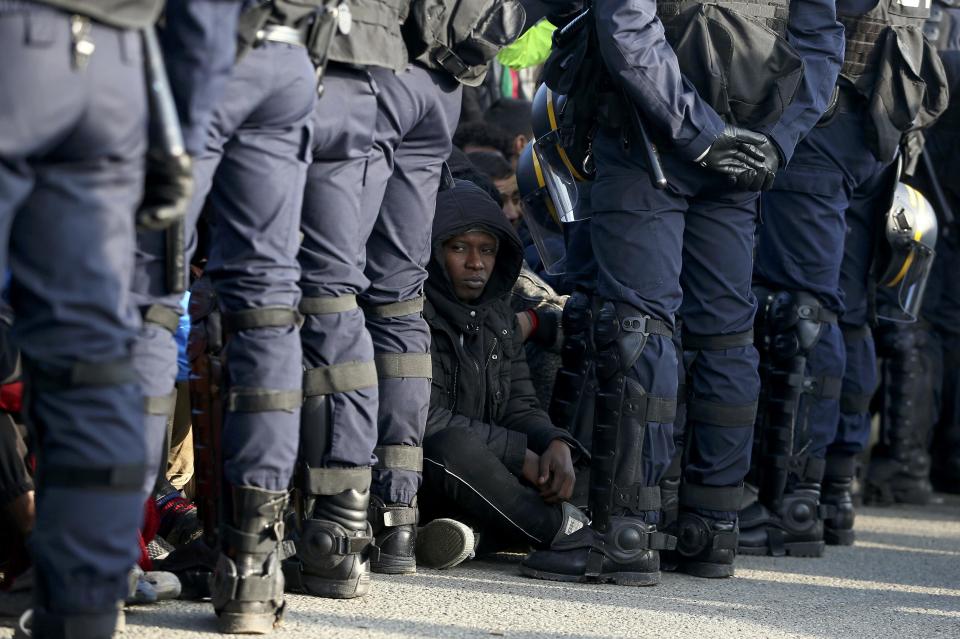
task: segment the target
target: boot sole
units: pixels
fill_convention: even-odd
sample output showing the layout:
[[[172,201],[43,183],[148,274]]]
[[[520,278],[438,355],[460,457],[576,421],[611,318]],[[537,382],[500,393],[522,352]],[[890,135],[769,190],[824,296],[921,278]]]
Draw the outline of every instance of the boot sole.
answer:
[[[404,574],[415,574],[417,571],[415,558],[398,557],[394,556],[381,554],[379,560],[375,562],[371,560],[370,565],[371,571],[378,574],[387,574],[391,575]]]
[[[280,621],[275,614],[233,613],[224,612],[219,615],[217,623],[219,632],[223,634],[269,634],[280,625]]]
[[[815,558],[823,556],[825,548],[825,541],[815,541],[813,542],[794,542],[784,544],[784,555],[795,557],[806,557]],[[742,546],[738,548],[738,554],[750,556],[780,556],[773,554],[769,548],[765,547],[744,547]]]
[[[541,571],[529,568],[521,564],[520,573],[525,576],[536,579],[572,583],[611,583],[623,586],[644,587],[658,585],[661,579],[660,572],[645,573],[637,572],[621,572],[602,574],[595,577],[589,577],[585,575],[571,575]]]
[[[366,596],[370,590],[370,575],[366,572],[360,575],[357,579],[343,580],[328,579],[319,576],[301,572],[299,564],[284,561],[282,565],[285,581],[286,591],[301,594],[305,594],[322,598],[341,599],[349,599]]]
[[[735,570],[734,565],[730,564],[721,564],[705,562],[682,562],[677,566],[677,571],[692,576],[702,578],[713,579],[728,578],[734,576]]]
[[[852,546],[855,541],[855,532],[851,529],[833,529],[825,528],[824,533],[824,540],[826,545],[845,546]]]
[[[361,575],[357,580],[349,581],[330,580],[309,575],[303,575],[303,582],[306,593],[313,596],[338,599],[350,599],[365,596],[370,592],[370,577],[368,573]]]
[[[438,569],[446,569],[458,565],[470,557],[473,553],[475,540],[473,532],[468,526],[452,519],[437,519],[430,522],[418,530],[416,548],[416,558],[418,563],[429,568]]]

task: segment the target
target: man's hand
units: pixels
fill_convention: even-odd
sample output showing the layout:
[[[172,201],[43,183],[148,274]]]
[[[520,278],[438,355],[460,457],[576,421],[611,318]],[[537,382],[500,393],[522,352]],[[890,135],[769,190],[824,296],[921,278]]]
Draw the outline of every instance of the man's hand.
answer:
[[[524,479],[534,486],[538,486],[540,462],[540,457],[528,448],[525,452],[521,475]]]
[[[731,183],[749,183],[756,179],[757,174],[765,168],[765,155],[758,147],[768,141],[766,136],[749,130],[727,125],[721,134],[698,161],[702,167],[730,176]]]
[[[539,488],[541,497],[548,503],[557,503],[567,500],[572,496],[575,483],[575,475],[569,446],[560,439],[555,439],[549,445],[544,453],[539,457],[539,473],[535,485]]]
[[[764,142],[754,147],[763,154],[763,167],[757,171],[752,180],[742,180],[738,178],[737,185],[742,188],[751,191],[765,191],[771,188],[775,178],[776,173],[780,167],[781,163],[781,157],[779,149],[776,146],[766,135],[756,134],[763,138]]]

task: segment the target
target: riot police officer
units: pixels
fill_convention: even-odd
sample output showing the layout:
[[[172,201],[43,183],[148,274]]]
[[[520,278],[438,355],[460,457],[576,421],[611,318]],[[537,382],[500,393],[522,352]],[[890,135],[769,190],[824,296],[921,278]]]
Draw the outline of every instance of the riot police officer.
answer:
[[[598,173],[591,194],[591,235],[599,270],[593,332],[599,384],[591,477],[592,524],[575,540],[551,551],[534,553],[522,564],[525,574],[549,579],[612,581],[636,586],[659,582],[659,550],[674,545],[656,529],[661,497],[657,486],[674,453],[672,424],[676,408],[678,358],[673,341],[678,311],[684,319],[683,349],[690,374],[688,407],[689,441],[680,494],[677,552],[679,569],[707,578],[732,575],[736,535],[736,512],[748,463],[759,382],[751,330],[756,302],[750,288],[753,236],[758,210],[758,191],[769,184],[778,166],[791,157],[794,145],[827,107],[823,84],[831,84],[839,65],[840,31],[830,2],[792,3],[788,14],[787,4],[714,6],[666,3],[648,4],[604,1],[595,3],[598,45],[608,72],[629,97],[618,127],[603,123],[591,146]],[[748,73],[752,86],[714,86],[704,75],[710,53],[701,46],[672,49],[658,25],[663,19],[671,43],[680,43],[682,34],[699,30],[709,15],[744,31],[734,56],[744,55],[732,77],[764,66],[749,53],[757,48],[751,37],[762,38],[778,62],[776,74]],[[661,149],[667,187],[659,191],[651,182],[657,162],[636,133],[623,142],[625,127],[638,131],[633,108],[648,122]],[[753,109],[739,110],[737,92],[749,93]],[[773,95],[797,95],[786,105]],[[733,123],[760,129],[763,133],[736,128]]]
[[[448,157],[460,107],[460,85],[481,83],[487,65],[472,50],[469,65],[461,57],[467,36],[489,41],[488,57],[517,36],[523,19],[512,1],[458,3],[442,15],[426,11],[424,3],[362,1],[351,6],[358,28],[334,42],[331,60],[368,67],[363,71],[332,67],[330,81],[339,94],[320,101],[315,118],[317,138],[307,184],[303,218],[304,244],[300,254],[305,372],[300,484],[306,505],[297,544],[299,556],[287,565],[302,589],[314,595],[342,598],[361,596],[369,589],[369,570],[394,574],[415,572],[416,495],[419,485],[431,373],[430,334],[422,313],[431,228],[443,160]],[[507,19],[500,25],[473,28],[483,14],[496,10]],[[426,34],[445,33],[443,43]]]
[[[945,96],[941,68],[920,30],[929,7],[883,0],[870,6],[844,1],[838,3],[838,13],[845,26],[846,44],[842,69],[829,111],[797,148],[796,154],[763,200],[765,219],[758,236],[756,283],[761,302],[757,328],[764,388],[756,461],[760,500],[741,513],[740,552],[760,554],[819,556],[825,547],[821,514],[831,514],[819,508],[822,480],[824,501],[844,511],[826,539],[834,543],[852,543],[852,510],[849,494],[853,473],[853,454],[863,447],[869,435],[868,403],[875,385],[874,347],[868,324],[869,269],[877,212],[887,210],[897,178],[895,161],[904,129],[927,124],[943,109]],[[924,82],[904,81],[907,66],[920,70]]]
[[[937,47],[951,90],[951,104],[927,134],[922,157],[912,184],[925,194],[936,211],[939,221],[940,236],[936,248],[936,257],[924,297],[921,316],[916,323],[884,321],[880,325],[877,348],[881,362],[880,441],[872,451],[864,485],[864,500],[873,504],[924,503],[930,499],[933,479],[938,490],[955,491],[960,472],[960,435],[956,396],[958,349],[957,317],[960,310],[960,281],[950,275],[957,272],[958,262],[956,212],[960,210],[954,175],[959,160],[960,104],[956,97],[960,84],[960,10],[952,3],[934,2],[924,29],[926,35]],[[878,294],[878,302],[888,316],[891,304],[896,308],[896,301]]]
[[[369,252],[375,260],[380,247],[367,245],[380,209],[360,206],[365,189],[381,189],[386,176],[369,174],[368,168],[374,144],[380,86],[370,69],[382,68],[387,78],[403,72],[409,58],[400,31],[401,19],[410,10],[406,0],[383,3],[368,1],[350,3],[350,13],[355,22],[349,33],[335,36],[325,79],[324,97],[318,103],[312,120],[315,132],[312,161],[308,173],[301,226],[304,236],[300,252],[303,325],[301,331],[304,361],[304,404],[301,420],[301,448],[296,481],[303,497],[303,516],[296,533],[298,555],[284,564],[289,587],[319,596],[346,598],[365,595],[369,588],[369,549],[372,539],[367,517],[374,449],[377,439],[377,374],[372,343],[358,297],[370,284],[363,271]]]
[[[224,343],[225,379],[199,380],[224,393],[212,403],[223,402],[222,473],[225,485],[220,503],[219,558],[210,590],[222,632],[266,633],[275,626],[283,612],[282,541],[281,520],[297,453],[302,377],[298,305],[300,297],[297,256],[303,187],[310,153],[311,124],[318,83],[315,63],[321,63],[336,14],[325,10],[326,3],[277,0],[245,6],[237,31],[227,33],[237,38],[239,58],[221,92],[194,155],[195,191],[186,217],[188,261],[196,245],[195,224],[206,201],[212,229],[206,273],[215,289],[220,322],[205,333],[212,341]],[[167,295],[164,252],[169,235],[140,234],[134,283],[135,300],[144,316],[145,327],[138,340],[136,365],[147,396],[146,413],[166,415],[177,366],[174,338],[180,295]],[[195,50],[187,47],[172,54],[192,61]],[[196,115],[197,102],[184,102],[188,118]],[[203,356],[203,344],[192,345],[194,357]],[[216,30],[205,33],[216,42]]]
[[[878,319],[876,347],[882,384],[877,400],[880,419],[879,441],[872,453],[864,481],[864,503],[884,505],[895,502],[925,504],[931,497],[929,440],[937,412],[937,380],[940,369],[936,337],[925,317],[935,306],[926,295],[928,275],[939,264],[934,252],[945,242],[938,241],[937,216],[928,200],[912,187],[900,184],[887,218],[874,269],[877,279],[877,311]],[[847,371],[858,368],[848,360]]]
[[[0,110],[0,217],[3,234],[1,263],[12,272],[10,299],[16,317],[12,336],[22,352],[26,390],[24,411],[38,444],[37,519],[29,544],[37,572],[32,622],[27,622],[34,637],[112,637],[127,588],[127,574],[137,558],[137,530],[142,514],[144,477],[148,463],[143,437],[142,395],[131,365],[131,344],[139,327],[129,294],[133,261],[135,212],[142,197],[147,143],[147,96],[140,29],[151,26],[162,6],[158,0],[89,3],[61,0],[6,2],[0,8]]]

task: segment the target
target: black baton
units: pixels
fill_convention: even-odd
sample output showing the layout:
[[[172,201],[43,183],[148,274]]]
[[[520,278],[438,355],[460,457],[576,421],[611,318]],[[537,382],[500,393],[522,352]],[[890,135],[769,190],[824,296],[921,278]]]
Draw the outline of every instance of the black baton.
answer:
[[[624,97],[628,105],[628,109],[632,116],[634,126],[639,135],[641,143],[644,149],[649,170],[649,174],[652,185],[659,190],[665,189],[668,184],[657,149],[649,137],[638,108],[636,106],[625,92]]]
[[[187,157],[178,115],[172,92],[166,72],[161,49],[155,30],[151,27],[143,30],[146,76],[149,93],[151,120],[155,142],[159,146],[162,153],[170,157]],[[184,293],[186,286],[185,234],[186,228],[184,218],[174,221],[164,232],[166,248],[165,262],[166,288],[170,294]]]

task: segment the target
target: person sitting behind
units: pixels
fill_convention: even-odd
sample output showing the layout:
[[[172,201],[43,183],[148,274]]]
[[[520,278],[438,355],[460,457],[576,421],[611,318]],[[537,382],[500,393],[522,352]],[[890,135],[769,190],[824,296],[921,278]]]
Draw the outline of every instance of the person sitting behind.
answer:
[[[417,534],[418,563],[428,567],[448,567],[464,560],[474,552],[473,529],[480,533],[476,553],[493,552],[522,545],[546,548],[587,524],[587,517],[569,501],[576,485],[574,461],[586,461],[588,454],[567,431],[554,426],[535,398],[517,319],[507,300],[523,264],[521,240],[490,196],[476,185],[457,179],[455,186],[438,194],[424,316],[431,328],[433,368],[432,392],[424,442],[424,481],[418,497],[424,520],[433,519]]]

